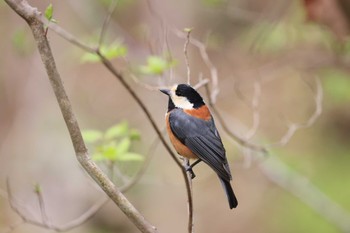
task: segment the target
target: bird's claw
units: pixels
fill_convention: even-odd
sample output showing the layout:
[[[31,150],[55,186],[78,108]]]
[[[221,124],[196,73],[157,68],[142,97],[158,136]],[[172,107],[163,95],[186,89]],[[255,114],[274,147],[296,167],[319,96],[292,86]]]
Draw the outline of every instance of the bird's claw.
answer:
[[[196,176],[192,169],[192,166],[187,165],[186,167],[185,165],[185,169],[187,173],[188,172],[190,176],[191,179],[194,179]]]

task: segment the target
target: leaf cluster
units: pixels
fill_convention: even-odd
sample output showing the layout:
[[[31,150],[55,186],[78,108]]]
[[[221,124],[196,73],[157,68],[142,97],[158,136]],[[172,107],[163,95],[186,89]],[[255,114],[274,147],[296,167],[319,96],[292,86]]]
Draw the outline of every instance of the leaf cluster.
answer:
[[[83,138],[85,142],[94,146],[92,154],[92,159],[96,161],[107,161],[114,162],[119,161],[123,162],[128,161],[143,161],[143,156],[137,153],[130,151],[132,142],[141,138],[139,131],[135,129],[129,127],[128,122],[124,121],[120,123],[109,128],[104,132],[97,130],[83,130],[82,132]]]

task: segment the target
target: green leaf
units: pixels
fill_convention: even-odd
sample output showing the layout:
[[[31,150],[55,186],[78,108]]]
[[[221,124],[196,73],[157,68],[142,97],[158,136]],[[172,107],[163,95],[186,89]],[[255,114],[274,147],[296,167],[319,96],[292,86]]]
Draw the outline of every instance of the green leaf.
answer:
[[[129,135],[130,139],[133,140],[139,140],[141,139],[141,135],[139,131],[135,129],[131,129]]]
[[[100,47],[100,51],[102,55],[106,58],[110,60],[116,58],[120,57],[124,57],[126,56],[128,51],[126,46],[124,46],[121,42],[117,41],[109,46],[103,45]],[[81,58],[81,62],[92,62],[92,63],[101,61],[100,60],[100,58],[97,54],[89,53],[84,53],[82,57]]]
[[[108,160],[114,161],[116,160],[118,155],[118,151],[117,147],[114,142],[108,145],[102,146],[102,150],[100,152],[102,155],[102,157]]]
[[[101,61],[100,60],[99,56],[95,54],[91,53],[84,53],[80,60],[82,61],[80,62],[86,63],[84,62],[89,62],[93,63]]]
[[[53,16],[53,7],[51,3],[49,5],[45,10],[45,17],[49,20],[47,21],[51,21]]]
[[[104,137],[108,140],[123,136],[127,135],[129,130],[128,122],[124,121],[108,129],[105,134]]]
[[[131,144],[131,140],[129,138],[125,138],[121,140],[116,147],[116,152],[118,155],[119,156],[128,152],[130,148]]]
[[[118,161],[143,161],[144,159],[145,158],[141,155],[137,153],[129,152],[118,156]]]
[[[170,66],[166,60],[164,58],[156,56],[149,56],[147,59],[147,65],[143,66],[140,66],[140,72],[144,74],[153,75],[160,75],[164,73],[166,69],[170,67]]]
[[[102,132],[95,130],[84,130],[83,132],[82,130],[82,135],[85,142],[88,143],[93,143],[101,139],[102,139],[103,135]]]
[[[119,42],[117,42],[108,47],[103,47],[101,48],[101,52],[107,59],[111,59],[119,57],[125,57],[127,54],[127,48]]]

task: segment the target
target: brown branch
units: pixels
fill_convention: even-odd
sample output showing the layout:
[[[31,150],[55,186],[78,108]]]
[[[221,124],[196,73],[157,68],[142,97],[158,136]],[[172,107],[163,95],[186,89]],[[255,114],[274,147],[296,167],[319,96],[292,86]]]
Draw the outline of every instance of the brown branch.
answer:
[[[14,199],[10,185],[9,178],[6,182],[7,188],[8,198],[10,205],[11,209],[21,218],[21,221],[15,224],[10,226],[7,232],[12,232],[16,228],[22,224],[27,223],[59,232],[65,232],[79,226],[85,222],[93,217],[95,213],[103,207],[109,200],[106,195],[100,199],[93,205],[82,214],[78,217],[62,225],[55,225],[49,221],[47,216],[43,217],[41,222],[28,217],[28,216],[21,210],[25,208],[18,202]],[[42,197],[41,198],[42,200],[39,200],[40,210],[42,215],[46,215],[46,211],[45,206]]]
[[[68,129],[78,161],[89,174],[124,213],[138,228],[142,232],[157,232],[155,227],[145,220],[145,219],[112,182],[108,178],[94,162],[90,158],[81,134],[80,128],[72,110],[70,102],[64,88],[59,74],[47,39],[45,36],[45,30],[39,16],[41,15],[36,9],[32,7],[24,0],[5,0],[8,5],[27,22],[31,29],[38,46],[38,49],[45,67],[57,100]]]
[[[177,157],[170,147],[166,141],[165,137],[162,135],[161,131],[158,126],[157,126],[155,121],[149,111],[146,107],[145,105],[134,91],[126,81],[125,81],[123,76],[116,70],[108,59],[107,59],[98,51],[97,53],[101,59],[101,61],[108,70],[116,77],[137,103],[139,106],[143,111],[159,138],[163,145],[181,170],[185,181],[186,188],[188,200],[188,207],[189,213],[193,213],[193,201],[191,193],[191,189],[190,180],[187,175],[187,173],[185,169],[177,158]],[[192,228],[193,217],[189,218],[188,225]]]

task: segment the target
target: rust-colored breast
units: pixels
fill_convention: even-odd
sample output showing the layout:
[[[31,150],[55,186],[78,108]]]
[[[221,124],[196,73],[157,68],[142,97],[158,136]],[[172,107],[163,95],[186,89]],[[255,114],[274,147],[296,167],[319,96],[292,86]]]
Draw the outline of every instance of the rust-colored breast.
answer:
[[[170,127],[169,120],[169,114],[171,113],[167,113],[166,116],[166,127],[170,140],[178,154],[179,154],[187,158],[192,159],[198,158],[190,149],[179,141],[173,133]]]
[[[211,119],[211,115],[209,110],[207,106],[205,105],[204,105],[197,109],[189,109],[191,110],[185,109],[184,112],[191,116],[199,118],[207,121]]]

